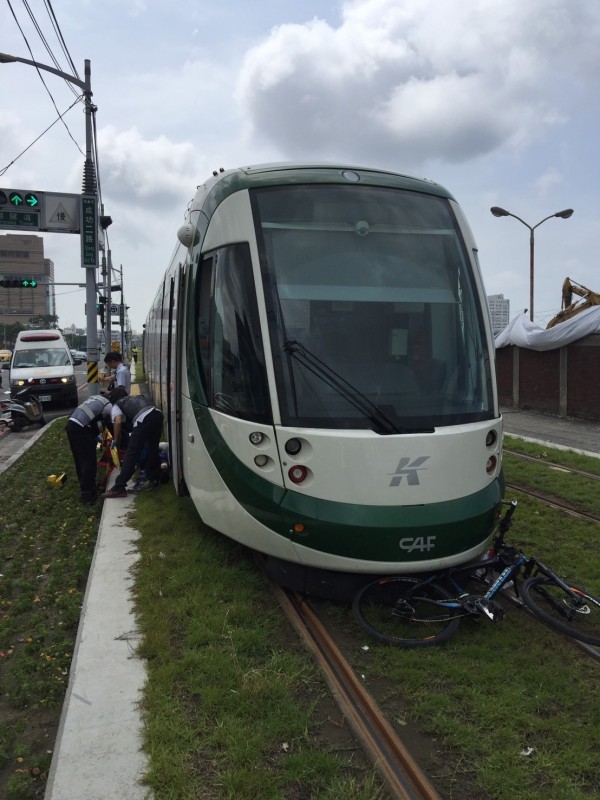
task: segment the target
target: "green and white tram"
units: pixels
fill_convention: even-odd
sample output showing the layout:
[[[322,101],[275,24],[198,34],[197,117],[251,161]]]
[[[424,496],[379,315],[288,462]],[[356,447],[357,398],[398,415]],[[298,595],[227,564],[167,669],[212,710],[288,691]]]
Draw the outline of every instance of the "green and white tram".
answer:
[[[304,589],[332,574],[413,573],[462,563],[482,553],[496,520],[504,486],[501,466],[502,422],[497,403],[493,341],[474,239],[460,207],[448,191],[435,183],[375,169],[339,165],[271,164],[218,172],[199,188],[178,234],[179,242],[146,322],[143,351],[145,371],[153,397],[167,416],[171,467],[178,493],[189,493],[206,524],[264,554],[283,581]]]

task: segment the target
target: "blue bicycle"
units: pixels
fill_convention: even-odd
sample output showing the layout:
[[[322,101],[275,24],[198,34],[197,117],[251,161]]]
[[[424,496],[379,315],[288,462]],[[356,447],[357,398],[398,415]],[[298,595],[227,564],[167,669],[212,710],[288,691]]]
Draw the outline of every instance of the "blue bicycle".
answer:
[[[508,508],[500,519],[490,552],[486,558],[426,576],[397,576],[380,578],[363,586],[353,598],[353,613],[361,628],[379,641],[405,648],[423,647],[443,642],[455,634],[463,617],[475,619],[486,618],[496,623],[502,619],[504,610],[495,598],[503,588],[511,587],[516,597],[539,619],[555,630],[584,643],[600,646],[600,599],[561,578],[551,569],[535,557],[531,557],[503,542],[518,502],[504,501]],[[463,586],[468,582],[487,586],[483,593],[467,592]]]

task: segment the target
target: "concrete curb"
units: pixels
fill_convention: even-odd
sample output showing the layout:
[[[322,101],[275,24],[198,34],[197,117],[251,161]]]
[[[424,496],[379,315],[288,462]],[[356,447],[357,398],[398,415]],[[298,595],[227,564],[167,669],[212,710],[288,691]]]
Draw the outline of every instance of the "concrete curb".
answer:
[[[139,706],[146,677],[145,663],[134,654],[139,638],[132,606],[131,589],[133,582],[131,571],[138,558],[136,542],[140,534],[128,525],[127,518],[134,505],[134,497],[105,501],[96,546],[86,590],[71,669],[69,685],[64,702],[44,800],[143,800],[151,795],[139,782],[146,768],[146,759],[141,750],[142,721]]]

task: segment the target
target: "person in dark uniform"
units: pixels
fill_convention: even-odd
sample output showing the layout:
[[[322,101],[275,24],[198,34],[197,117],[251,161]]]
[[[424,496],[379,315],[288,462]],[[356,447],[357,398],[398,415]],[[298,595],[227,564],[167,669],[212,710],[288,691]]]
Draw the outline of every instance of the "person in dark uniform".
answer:
[[[108,397],[113,405],[114,431],[114,439],[118,444],[123,428],[129,430],[130,436],[120,472],[112,489],[100,496],[105,499],[127,497],[126,484],[133,475],[145,447],[146,455],[144,467],[147,479],[137,490],[154,488],[160,485],[161,472],[159,448],[164,421],[162,412],[142,396],[130,397],[122,386],[113,390]]]
[[[104,422],[108,422],[112,412],[112,406],[108,398],[100,395],[94,395],[86,400],[74,409],[66,424],[65,429],[74,460],[77,477],[80,487],[80,501],[85,504],[93,504],[96,499],[97,455],[96,448],[99,432]]]

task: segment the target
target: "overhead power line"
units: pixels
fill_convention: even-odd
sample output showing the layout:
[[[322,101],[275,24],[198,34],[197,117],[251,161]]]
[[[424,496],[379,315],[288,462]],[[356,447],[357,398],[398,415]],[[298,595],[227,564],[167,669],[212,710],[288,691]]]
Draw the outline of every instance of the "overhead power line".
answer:
[[[50,0],[45,0],[45,4],[54,29],[63,51],[71,67],[73,74],[79,79],[79,74],[67,47],[53,9]]]
[[[69,128],[59,111],[53,96],[45,82],[41,72],[36,66],[36,70],[45,89],[48,94],[57,113],[69,136],[80,152],[82,152],[80,147],[71,133]],[[13,9],[10,0],[7,0],[9,8],[17,26],[22,35],[32,60],[35,61],[32,49]],[[31,13],[27,4],[26,0],[24,0],[25,5],[31,17]],[[57,63],[53,55],[50,52],[52,60],[55,64]],[[39,30],[38,24],[34,22],[35,26]],[[40,35],[43,41],[45,41],[44,37],[42,37],[40,31]],[[80,102],[79,96],[77,102]],[[73,88],[71,84],[68,85]],[[34,19],[32,16],[32,22]]]

